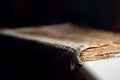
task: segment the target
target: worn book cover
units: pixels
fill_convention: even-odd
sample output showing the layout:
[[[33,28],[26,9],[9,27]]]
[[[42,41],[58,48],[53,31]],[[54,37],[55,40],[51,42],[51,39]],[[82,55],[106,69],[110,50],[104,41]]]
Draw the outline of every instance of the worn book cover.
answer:
[[[93,28],[83,27],[73,24],[67,23],[65,24],[60,24],[45,26],[28,27],[20,28],[8,29],[4,29],[0,31],[1,34],[10,36],[26,40],[30,40],[38,43],[38,45],[40,45],[46,49],[46,51],[50,51],[50,54],[47,54],[55,57],[54,58],[61,61],[66,62],[70,64],[71,68],[74,68],[74,64],[81,65],[85,62],[97,60],[112,58],[120,56],[120,33],[118,32],[112,32],[101,30],[95,29]]]

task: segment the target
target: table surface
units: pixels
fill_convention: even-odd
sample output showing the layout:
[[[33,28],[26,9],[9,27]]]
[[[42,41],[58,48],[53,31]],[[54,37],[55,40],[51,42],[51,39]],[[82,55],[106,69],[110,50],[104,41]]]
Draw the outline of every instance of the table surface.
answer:
[[[84,63],[81,69],[81,71],[82,71],[84,75],[89,76],[89,80],[91,76],[92,79],[99,80],[120,80],[120,57],[118,58],[114,58],[102,60],[94,61],[90,62],[86,62],[85,65]]]

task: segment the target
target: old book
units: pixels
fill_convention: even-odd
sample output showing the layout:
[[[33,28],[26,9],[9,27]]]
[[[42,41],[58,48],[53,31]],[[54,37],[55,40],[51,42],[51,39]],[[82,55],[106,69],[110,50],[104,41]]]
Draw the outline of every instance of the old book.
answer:
[[[34,41],[36,42],[43,47],[45,47],[46,51],[50,51],[52,53],[48,55],[51,55],[55,57],[55,58],[59,60],[64,61],[70,64],[71,68],[74,68],[74,64],[82,64],[85,62],[97,60],[106,59],[110,58],[119,57],[120,55],[120,33],[110,32],[102,30],[98,30],[93,28],[83,27],[81,27],[77,25],[67,23],[65,24],[61,24],[45,26],[29,27],[10,29],[5,29],[0,31],[1,34],[7,35],[15,37],[22,39]]]

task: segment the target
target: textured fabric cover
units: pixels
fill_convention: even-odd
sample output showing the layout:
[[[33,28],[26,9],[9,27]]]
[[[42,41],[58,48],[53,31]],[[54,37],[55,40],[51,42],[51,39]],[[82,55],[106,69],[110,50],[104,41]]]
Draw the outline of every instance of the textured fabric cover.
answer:
[[[65,24],[61,24],[39,27],[40,26],[36,27],[22,28],[11,29],[1,30],[0,34],[8,35],[23,39],[30,40],[34,41],[39,43],[39,45],[43,45],[41,46],[47,48],[45,49],[50,51],[54,54],[48,54],[54,56],[55,56],[56,59],[67,62],[71,64],[71,67],[73,67],[73,64],[81,64],[87,61],[90,61],[104,59],[116,57],[120,56],[120,33],[109,32],[107,31],[99,30],[92,28],[85,27],[81,27],[77,25],[67,23]]]

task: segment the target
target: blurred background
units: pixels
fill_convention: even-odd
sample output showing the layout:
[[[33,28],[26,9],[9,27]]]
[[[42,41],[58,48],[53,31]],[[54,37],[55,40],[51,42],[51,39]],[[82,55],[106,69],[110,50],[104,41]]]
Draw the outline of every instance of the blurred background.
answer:
[[[0,26],[1,28],[6,27],[17,27],[28,26],[45,25],[61,23],[69,22],[74,23],[81,25],[85,25],[98,28],[111,30],[115,30],[119,31],[120,30],[119,25],[120,27],[120,1],[118,0],[80,0],[0,0]]]

